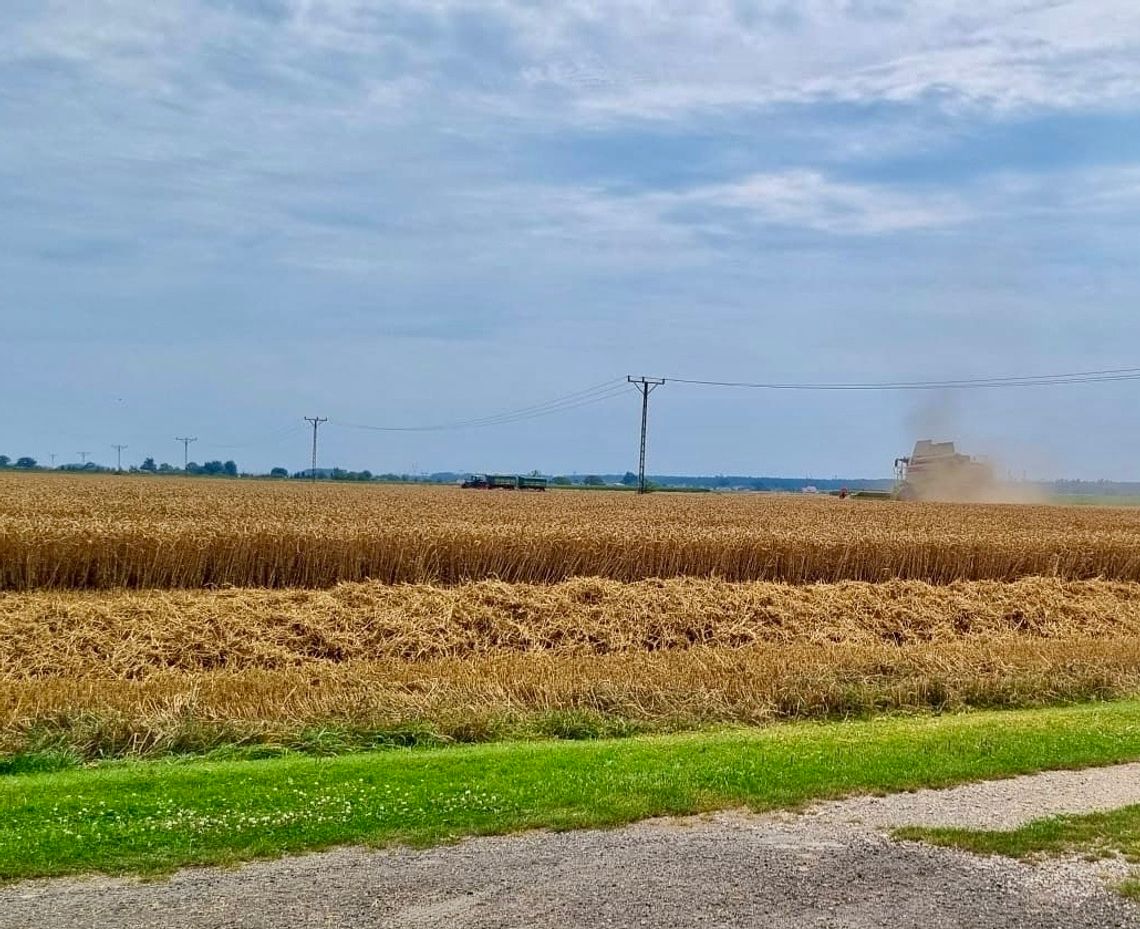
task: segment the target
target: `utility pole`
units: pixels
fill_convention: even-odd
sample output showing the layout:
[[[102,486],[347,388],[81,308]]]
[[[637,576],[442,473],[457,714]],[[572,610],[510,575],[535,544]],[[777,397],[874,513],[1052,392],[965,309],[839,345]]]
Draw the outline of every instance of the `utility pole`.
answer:
[[[639,471],[638,478],[638,494],[646,493],[645,468],[648,406],[649,394],[658,387],[664,384],[666,380],[652,378],[627,376],[627,381],[635,386],[642,398]]]
[[[176,437],[175,440],[184,444],[184,471],[188,470],[188,448],[190,444],[197,441],[197,437]]]
[[[86,463],[89,452],[85,451],[81,451],[76,454],[79,454],[81,458],[81,465],[85,465]]]
[[[121,452],[129,446],[121,444],[113,444],[111,447],[115,449],[117,453],[117,471],[121,473],[122,469],[121,464]]]
[[[56,453],[52,452],[53,453],[49,453],[49,456],[51,464],[51,467],[54,471],[56,458],[57,457]]]
[[[328,421],[327,418],[317,417],[304,417],[304,420],[312,424],[313,431],[312,460],[311,476],[314,483],[317,479],[318,443],[318,430],[320,425]]]

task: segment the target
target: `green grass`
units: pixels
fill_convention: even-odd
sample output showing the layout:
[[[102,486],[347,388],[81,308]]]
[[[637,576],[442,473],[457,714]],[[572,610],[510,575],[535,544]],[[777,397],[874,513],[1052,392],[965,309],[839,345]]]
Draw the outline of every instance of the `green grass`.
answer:
[[[110,763],[92,767],[10,774],[0,778],[0,877],[10,879],[87,871],[161,873],[182,865],[222,863],[343,844],[436,843],[465,836],[543,827],[558,829],[615,825],[657,815],[692,813],[741,805],[762,810],[857,792],[888,792],[1058,768],[1111,763],[1140,758],[1140,701],[1052,709],[838,723],[797,723],[761,729],[583,742],[496,743],[435,749],[404,749],[326,758],[289,755],[258,760],[179,760]]]
[[[1014,830],[998,831],[940,828],[909,827],[894,831],[897,838],[922,841],[942,846],[961,848],[979,854],[1024,858],[1043,855],[1080,855],[1091,858],[1119,855],[1134,863],[1140,863],[1140,804],[1108,812],[1053,817],[1034,821]],[[1140,899],[1140,878],[1131,878],[1119,884],[1117,890],[1128,896]]]
[[[1050,498],[1050,502],[1061,505],[1083,506],[1118,507],[1131,507],[1140,506],[1140,496],[1132,495],[1111,495],[1075,494],[1058,494]]]
[[[356,723],[337,718],[302,725],[287,721],[279,725],[197,718],[191,713],[161,719],[158,728],[128,713],[64,713],[0,734],[0,775],[79,766],[86,762],[195,755],[201,757],[268,756],[278,754],[334,755],[391,748],[438,748],[457,744],[504,741],[604,739],[724,728],[734,721],[717,722],[685,715],[646,720],[587,709],[563,709],[483,713],[464,708],[442,718],[423,717],[378,724]],[[865,694],[851,687],[851,699],[842,703],[842,718],[891,710],[874,704],[875,693]],[[1114,695],[1099,679],[1064,692],[1065,702],[1113,699]],[[984,708],[1000,705],[991,700]],[[822,713],[810,718],[828,718]]]

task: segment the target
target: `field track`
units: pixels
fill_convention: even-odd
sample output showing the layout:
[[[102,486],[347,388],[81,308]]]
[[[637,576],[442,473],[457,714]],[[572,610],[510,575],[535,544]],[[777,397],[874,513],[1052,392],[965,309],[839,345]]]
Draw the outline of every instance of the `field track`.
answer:
[[[1140,510],[1043,506],[919,504],[758,495],[519,494],[463,491],[448,487],[366,486],[77,476],[0,474],[0,590],[117,588],[328,587],[343,581],[454,584],[490,578],[511,582],[546,584],[584,575],[624,581],[683,576],[798,583],[906,579],[946,584],[957,580],[1014,580],[1029,576],[1140,581]]]

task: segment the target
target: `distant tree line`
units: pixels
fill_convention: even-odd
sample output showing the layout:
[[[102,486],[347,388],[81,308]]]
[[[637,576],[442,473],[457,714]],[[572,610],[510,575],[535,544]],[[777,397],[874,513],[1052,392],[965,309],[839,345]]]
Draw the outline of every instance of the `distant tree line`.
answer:
[[[239,476],[239,471],[236,463],[231,460],[224,462],[213,460],[200,465],[194,462],[187,463],[186,470],[187,475],[200,475],[217,476],[222,475],[234,477]]]
[[[364,482],[376,480],[376,476],[369,470],[357,471],[350,471],[338,468],[316,470],[316,477],[321,480],[344,481],[351,482],[355,481]],[[314,475],[312,469],[295,472],[292,476],[296,479],[312,479]],[[288,473],[282,468],[275,468],[271,471],[270,476],[277,477],[287,477]]]
[[[892,489],[893,479],[870,479],[759,477],[736,475],[653,475],[646,483],[652,489],[707,489],[773,491],[797,491],[810,484],[825,492],[845,487],[851,491]],[[189,462],[185,469],[146,456],[142,463],[124,468],[124,473],[203,477],[244,477],[283,480],[312,480],[312,470],[292,470],[278,465],[266,473],[243,473],[234,460],[212,460],[201,463]],[[329,468],[317,470],[316,477],[322,481],[453,484],[464,480],[471,472],[444,471],[427,474],[414,474]],[[1076,496],[1140,496],[1140,482],[1060,480],[1047,482],[1026,482],[1048,493]],[[633,488],[638,484],[637,475],[630,470],[621,474],[549,475],[549,484],[554,487]],[[39,471],[52,470],[30,456],[13,457],[0,453],[0,470]],[[91,461],[60,464],[54,470],[87,473],[114,473],[116,469]],[[538,471],[530,471],[533,476],[544,476]]]
[[[29,457],[19,457],[14,463],[8,455],[0,455],[0,468],[33,469],[38,467],[36,459]]]
[[[124,469],[132,473],[154,473],[188,475],[231,476],[236,478],[240,474],[236,461],[210,461],[200,464],[193,462],[188,463],[185,469],[177,468],[167,463],[156,464],[154,457],[147,457],[141,464]],[[13,461],[10,456],[0,454],[0,469],[39,470],[49,470],[38,463],[36,459],[29,457],[21,457]],[[65,463],[54,469],[63,471],[98,472],[112,472],[117,470],[91,461],[80,463]]]
[[[202,463],[189,461],[184,469],[165,462],[159,463],[152,457],[146,457],[141,464],[124,467],[124,473],[165,475],[172,476],[246,477],[267,477],[275,479],[313,479],[312,470],[292,471],[284,467],[274,467],[266,474],[243,474],[234,460],[213,460]],[[340,468],[318,469],[317,476],[320,480],[355,482],[383,481],[388,482],[435,482],[440,475],[422,476],[402,475],[394,473],[375,474],[369,470],[353,471]],[[0,455],[0,469],[44,470],[33,457],[21,457],[15,460],[6,455]],[[68,463],[60,465],[56,470],[89,473],[114,473],[116,469],[107,467],[91,461],[80,463]],[[451,481],[451,475],[447,475],[446,483]]]

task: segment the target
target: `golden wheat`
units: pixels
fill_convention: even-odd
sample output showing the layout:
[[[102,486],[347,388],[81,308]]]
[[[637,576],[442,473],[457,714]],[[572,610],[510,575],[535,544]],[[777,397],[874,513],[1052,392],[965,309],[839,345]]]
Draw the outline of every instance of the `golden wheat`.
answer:
[[[813,581],[910,579],[941,583],[973,579],[1010,580],[1032,575],[1140,581],[1140,510],[1039,506],[915,504],[759,495],[634,495],[607,493],[508,494],[435,487],[400,487],[8,474],[0,475],[0,589],[235,586],[246,587],[326,587],[345,580],[453,584],[488,578],[546,584],[577,576],[601,576],[623,581],[689,575],[739,580]]]
[[[859,715],[883,711],[1038,705],[1082,699],[1106,699],[1140,690],[1140,638],[1059,641],[1023,638],[988,643],[983,651],[973,641],[915,645],[753,646],[739,649],[698,647],[682,651],[604,655],[496,654],[428,662],[358,662],[273,671],[162,672],[142,680],[96,677],[0,681],[0,753],[63,745],[88,758],[208,750],[222,745],[264,743],[292,745],[332,749],[425,738],[464,741],[531,735],[578,736],[723,724],[758,724],[782,718]]]
[[[87,756],[204,749],[229,742],[303,741],[314,727],[376,734],[408,729],[451,739],[576,732],[561,714],[587,714],[586,732],[756,722],[788,716],[857,713],[900,708],[1023,705],[1136,693],[1140,686],[1140,509],[914,504],[771,496],[467,493],[457,489],[2,474],[0,480],[0,725],[0,752],[66,743]]]
[[[993,641],[1018,639],[1083,640],[1140,637],[1140,584],[1036,578],[1013,582],[959,582],[943,587],[912,581],[805,585],[684,578],[625,583],[588,577],[546,586],[485,581],[454,587],[352,583],[325,590],[46,592],[0,594],[0,679],[96,675],[138,679],[169,671],[274,669],[390,659],[410,662],[514,652],[578,656],[682,650],[696,646],[907,645],[974,641],[980,650]]]

